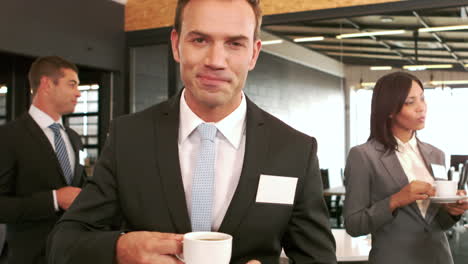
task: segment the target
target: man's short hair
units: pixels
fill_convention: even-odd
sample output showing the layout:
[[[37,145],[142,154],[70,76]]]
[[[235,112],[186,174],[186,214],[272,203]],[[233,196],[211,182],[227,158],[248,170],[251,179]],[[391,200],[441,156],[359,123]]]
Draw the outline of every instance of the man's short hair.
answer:
[[[254,34],[254,39],[258,39],[259,37],[261,24],[262,22],[262,12],[260,6],[260,0],[246,0],[253,10],[255,15],[256,24]],[[180,34],[181,30],[182,20],[183,10],[190,0],[178,0],[176,10],[174,26],[176,32]]]
[[[29,81],[31,90],[35,95],[40,84],[41,79],[44,75],[55,80],[56,83],[58,79],[64,76],[62,69],[70,69],[74,71],[78,74],[78,69],[76,65],[60,57],[56,56],[46,56],[37,58],[32,64],[28,74]]]

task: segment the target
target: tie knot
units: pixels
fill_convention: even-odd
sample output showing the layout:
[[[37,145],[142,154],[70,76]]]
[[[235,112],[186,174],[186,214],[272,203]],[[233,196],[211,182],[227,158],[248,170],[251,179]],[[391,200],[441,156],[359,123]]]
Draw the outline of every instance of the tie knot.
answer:
[[[49,128],[55,133],[59,133],[61,126],[59,123],[54,123],[50,125]]]
[[[216,137],[217,128],[213,124],[203,123],[202,122],[197,128],[202,138],[202,140],[207,140],[214,141],[215,135]]]

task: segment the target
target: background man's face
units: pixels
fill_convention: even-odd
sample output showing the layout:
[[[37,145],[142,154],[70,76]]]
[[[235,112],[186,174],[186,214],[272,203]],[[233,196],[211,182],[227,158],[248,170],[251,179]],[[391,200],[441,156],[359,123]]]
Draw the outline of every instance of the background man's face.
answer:
[[[254,40],[255,18],[253,10],[245,0],[224,1],[214,0],[191,0],[184,9],[181,30],[178,35],[174,30],[171,37],[174,57],[180,64],[181,77],[186,88],[185,97],[189,106],[194,107],[200,106],[212,108],[221,107],[234,110],[241,101],[241,91],[244,87],[248,72],[254,68],[261,46],[260,40]]]
[[[55,111],[61,115],[69,114],[73,112],[77,103],[77,101],[81,94],[78,89],[79,81],[77,73],[74,70],[62,68],[63,77],[59,78],[56,80],[51,80],[50,83],[51,86],[49,95],[50,99]]]

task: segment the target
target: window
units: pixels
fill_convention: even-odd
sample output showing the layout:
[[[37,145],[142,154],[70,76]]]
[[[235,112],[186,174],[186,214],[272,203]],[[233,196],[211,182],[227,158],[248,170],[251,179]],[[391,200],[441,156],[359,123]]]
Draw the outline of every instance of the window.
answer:
[[[90,84],[88,85],[80,85],[79,89],[81,92],[81,96],[78,100],[74,113],[71,114],[65,117],[67,124],[81,136],[84,147],[84,151],[80,155],[80,163],[85,164],[85,168],[88,176],[92,176],[94,165],[97,161],[99,150],[99,84]]]
[[[466,105],[468,101],[468,88],[443,88],[439,87],[434,89],[425,89],[425,96],[427,103],[427,115],[425,128],[417,133],[420,139],[436,146],[444,151],[446,155],[464,155],[468,154],[468,143],[467,139],[468,131],[468,124],[466,121]]]
[[[6,85],[4,85],[0,84],[0,125],[2,125],[6,123],[7,113],[6,114],[7,105],[6,107],[7,101],[7,95],[8,89]]]

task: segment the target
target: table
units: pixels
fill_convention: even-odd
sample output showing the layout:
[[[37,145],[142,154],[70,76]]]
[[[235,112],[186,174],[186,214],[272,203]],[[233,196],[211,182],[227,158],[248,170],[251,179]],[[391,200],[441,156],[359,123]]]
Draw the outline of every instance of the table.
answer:
[[[339,187],[335,187],[326,189],[325,188],[323,192],[324,196],[334,196],[332,195],[342,196],[346,194],[345,186],[337,186]]]
[[[336,242],[336,252],[337,260],[340,262],[363,261],[367,261],[371,247],[371,240],[370,236],[352,237],[343,229],[331,229]]]
[[[371,247],[371,240],[370,236],[352,237],[343,229],[333,229],[331,230],[336,242],[336,254],[338,262],[346,262],[367,261]],[[282,250],[281,257],[284,258],[288,258]]]
[[[325,201],[327,205],[329,212],[330,218],[332,219],[336,219],[336,225],[331,225],[338,228],[342,227],[342,223],[343,215],[342,217],[343,209],[342,211],[343,202],[346,191],[344,186],[337,186],[339,187],[327,188],[329,189],[324,189],[323,194],[325,197]],[[336,196],[333,199],[332,196]]]

